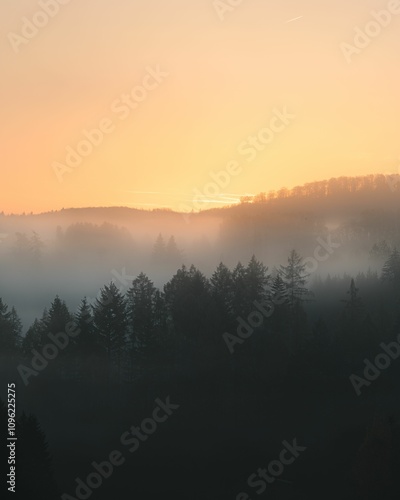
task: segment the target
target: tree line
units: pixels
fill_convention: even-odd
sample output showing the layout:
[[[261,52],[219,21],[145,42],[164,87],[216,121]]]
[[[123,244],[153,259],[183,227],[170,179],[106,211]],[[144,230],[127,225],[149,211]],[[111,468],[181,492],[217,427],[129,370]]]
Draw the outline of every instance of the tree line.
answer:
[[[57,296],[39,318],[35,320],[24,335],[22,324],[14,307],[10,309],[0,298],[0,352],[3,357],[28,360],[34,351],[40,351],[50,341],[47,335],[65,331],[66,326],[74,321],[79,332],[57,362],[58,372],[65,377],[75,379],[83,378],[128,381],[140,376],[143,370],[161,371],[161,366],[173,367],[190,360],[200,359],[207,364],[217,364],[226,359],[228,351],[223,339],[224,332],[234,334],[255,308],[254,304],[271,301],[275,304],[274,311],[256,330],[262,335],[269,333],[290,357],[300,352],[312,342],[328,347],[342,347],[347,355],[355,350],[368,338],[365,330],[378,331],[395,317],[400,288],[400,254],[395,248],[387,259],[379,279],[372,273],[360,276],[355,280],[349,276],[312,280],[301,257],[295,250],[290,253],[287,264],[271,270],[253,256],[246,266],[239,262],[232,270],[221,262],[209,279],[194,266],[182,266],[160,291],[146,274],[140,273],[133,281],[128,291],[123,294],[113,281],[103,287],[94,301],[83,298],[76,312],[72,313],[62,299]],[[383,305],[387,319],[380,324],[376,296],[383,293],[387,295]],[[363,284],[364,304],[355,282]],[[370,334],[371,339],[379,340],[379,334]]]

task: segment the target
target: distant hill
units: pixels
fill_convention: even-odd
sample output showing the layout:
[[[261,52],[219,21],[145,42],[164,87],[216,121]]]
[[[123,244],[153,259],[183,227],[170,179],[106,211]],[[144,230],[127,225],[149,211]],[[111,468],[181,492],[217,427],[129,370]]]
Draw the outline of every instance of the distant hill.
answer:
[[[173,234],[184,244],[202,236],[206,237],[226,239],[227,243],[244,245],[243,238],[268,239],[269,241],[279,238],[290,242],[295,236],[302,238],[329,230],[343,231],[354,238],[367,236],[372,241],[387,239],[394,242],[400,241],[398,218],[400,206],[400,175],[388,176],[379,174],[356,177],[342,177],[309,183],[289,189],[283,188],[279,190],[243,198],[239,204],[184,214],[167,209],[147,210],[123,207],[99,207],[71,208],[34,215],[8,215],[0,214],[0,234],[35,231],[45,238],[53,238],[57,227],[66,230],[71,224],[82,223],[102,224],[107,223],[126,228],[135,239],[152,242],[159,233],[165,231],[169,234]]]

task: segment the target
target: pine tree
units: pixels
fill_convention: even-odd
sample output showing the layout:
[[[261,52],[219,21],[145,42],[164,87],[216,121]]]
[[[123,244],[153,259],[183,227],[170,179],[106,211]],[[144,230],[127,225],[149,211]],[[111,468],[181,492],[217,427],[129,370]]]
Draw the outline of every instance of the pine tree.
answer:
[[[212,275],[210,280],[211,286],[211,290],[213,297],[217,300],[219,304],[227,313],[231,313],[232,309],[233,293],[233,282],[234,284],[232,273],[227,266],[226,266],[221,262],[218,266],[216,270]]]
[[[280,266],[279,272],[286,288],[289,309],[289,313],[292,336],[294,341],[293,346],[296,351],[300,348],[306,332],[307,317],[302,305],[310,293],[305,285],[310,274],[306,272],[306,266],[302,263],[302,259],[296,251],[292,250],[289,256],[287,266]]]
[[[22,332],[23,328],[21,320],[18,315],[16,310],[13,306],[11,310],[10,320],[12,331],[13,336],[15,340],[15,345],[16,347],[20,347],[22,340]]]
[[[41,262],[42,254],[42,249],[44,246],[44,244],[37,233],[34,231],[29,243],[31,253],[33,262],[34,264],[38,264]]]
[[[7,305],[3,303],[2,299],[0,297],[0,353],[3,355],[15,354],[19,348],[21,343],[21,337],[22,325],[14,307],[10,312]]]
[[[359,290],[356,286],[354,279],[351,279],[350,287],[347,293],[350,297],[346,300],[344,300],[345,304],[345,311],[350,322],[353,324],[356,319],[358,319],[362,304],[361,300],[358,294]]]
[[[101,338],[96,331],[92,312],[92,308],[85,296],[81,301],[81,302],[75,315],[75,320],[76,327],[80,334],[73,340],[77,348],[77,350],[82,356],[84,358],[88,356],[99,348],[101,343]]]
[[[166,256],[166,251],[167,251],[165,242],[163,237],[161,233],[158,236],[154,245],[152,255],[154,260],[159,263],[164,263]]]
[[[400,255],[397,249],[395,248],[386,261],[383,267],[382,272],[382,279],[385,281],[393,282],[398,285],[400,281]]]
[[[271,297],[275,304],[283,304],[288,303],[288,295],[286,287],[280,273],[277,273],[272,282],[271,289]]]
[[[53,333],[54,334],[65,331],[67,324],[71,322],[73,318],[66,305],[65,302],[60,299],[58,295],[57,295],[54,300],[51,304],[47,317],[42,320],[44,324],[49,333]]]
[[[114,363],[117,369],[117,376],[120,380],[123,357],[126,350],[127,325],[126,304],[125,299],[114,283],[113,282],[103,287],[100,292],[100,299],[96,299],[96,302],[93,308],[94,325],[97,333],[101,336],[102,342],[106,350],[109,363],[109,369]]]
[[[265,266],[253,255],[247,266],[245,273],[245,283],[247,299],[249,308],[254,308],[254,301],[263,301],[266,297],[266,291],[269,283],[270,277],[268,273],[268,268]]]
[[[233,308],[234,315],[238,317],[244,317],[250,313],[246,293],[246,268],[239,261],[232,273],[233,285],[233,296],[232,300]]]
[[[152,282],[144,273],[140,273],[138,277],[132,282],[132,285],[128,292],[128,316],[130,324],[131,344],[133,351],[143,357],[148,356],[155,345],[156,341],[156,299],[158,299],[157,290]]]
[[[46,342],[46,333],[48,333],[47,329],[44,322],[43,317],[47,318],[47,312],[45,309],[43,316],[41,320],[35,319],[33,323],[29,328],[26,334],[22,340],[22,351],[24,356],[29,357],[32,355],[32,350],[40,350],[45,344],[48,340],[48,338]]]
[[[170,264],[177,265],[182,262],[182,255],[176,244],[175,237],[172,235],[169,239],[165,250],[167,259]]]
[[[68,367],[73,374],[73,378],[88,380],[93,382],[101,378],[103,371],[102,366],[106,358],[104,345],[102,345],[103,339],[96,330],[93,319],[92,309],[85,296],[81,302],[75,315],[75,322],[79,335],[72,340],[73,344],[68,351],[70,355],[68,362]],[[75,366],[75,374],[73,369]]]
[[[292,308],[296,305],[302,302],[309,293],[308,289],[304,286],[307,282],[309,275],[306,271],[306,265],[302,263],[302,259],[296,251],[292,250],[288,259],[288,266],[280,266],[280,274],[285,284],[289,303]]]
[[[289,312],[289,306],[286,287],[278,271],[273,278],[269,295],[269,299],[272,301],[274,308],[270,321],[272,328],[286,341],[285,337],[286,337],[289,325],[288,321],[290,317]]]
[[[170,318],[170,322],[173,326],[173,330],[179,339],[184,339],[192,343],[205,342],[213,333],[210,329],[210,320],[209,313],[211,302],[210,284],[203,274],[192,265],[189,270],[183,265],[168,283],[164,286],[164,290],[167,310]]]
[[[230,331],[234,325],[233,308],[234,286],[232,272],[221,262],[210,278],[211,290],[211,294],[213,301],[213,307],[210,312],[213,316],[213,322],[219,331]]]

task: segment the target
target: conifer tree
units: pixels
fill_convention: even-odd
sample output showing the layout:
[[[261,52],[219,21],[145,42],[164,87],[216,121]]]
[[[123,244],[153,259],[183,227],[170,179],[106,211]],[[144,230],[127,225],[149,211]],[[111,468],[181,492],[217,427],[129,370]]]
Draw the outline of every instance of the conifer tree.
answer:
[[[395,248],[386,261],[383,267],[382,272],[382,279],[385,281],[393,282],[398,285],[400,281],[400,254],[396,248]]]
[[[0,297],[0,354],[6,355],[15,354],[20,347],[21,341],[22,324],[14,308],[10,311],[8,310],[8,306],[4,303]]]
[[[138,277],[132,282],[132,285],[128,292],[128,300],[127,309],[130,326],[131,344],[133,351],[142,356],[148,355],[155,345],[156,341],[156,300],[158,299],[157,290],[152,282],[144,273],[140,273]]]
[[[126,351],[127,329],[127,324],[126,303],[125,299],[114,283],[113,282],[103,287],[100,292],[100,299],[97,299],[93,309],[94,324],[96,331],[100,336],[103,344],[106,350],[110,368],[115,364],[118,379],[120,378],[124,353]]]
[[[302,259],[298,253],[294,250],[292,250],[289,256],[287,266],[280,266],[280,274],[282,279],[285,284],[289,303],[292,308],[296,305],[304,301],[309,292],[305,285],[310,274],[306,272],[306,265],[302,263]]]

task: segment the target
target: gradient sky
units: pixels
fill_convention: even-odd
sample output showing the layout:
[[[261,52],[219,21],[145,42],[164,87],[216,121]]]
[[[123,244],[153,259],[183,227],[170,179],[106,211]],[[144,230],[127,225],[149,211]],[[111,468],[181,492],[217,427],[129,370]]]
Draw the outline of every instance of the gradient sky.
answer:
[[[223,170],[232,159],[239,163],[241,171],[203,205],[207,208],[233,202],[243,195],[343,175],[397,172],[400,153],[398,136],[400,109],[399,88],[400,14],[348,64],[340,48],[342,42],[353,43],[355,25],[363,28],[372,18],[370,11],[386,8],[389,0],[245,0],[221,21],[214,8],[212,0],[74,0],[60,7],[59,13],[16,53],[10,44],[9,33],[21,34],[22,18],[32,19],[40,8],[36,0],[2,0],[0,8],[1,108],[0,136],[2,169],[0,211],[17,213],[86,206],[113,206],[191,208],[195,189],[201,192],[211,180],[209,172]],[[94,128],[105,118],[111,119],[116,129],[60,183],[52,167],[55,161],[65,163],[66,146],[74,147],[83,138],[81,130]],[[268,124],[275,108],[285,108],[297,118],[250,162],[236,150],[240,144]],[[148,67],[158,66],[169,75],[124,121],[111,110],[111,104],[141,82]]]

